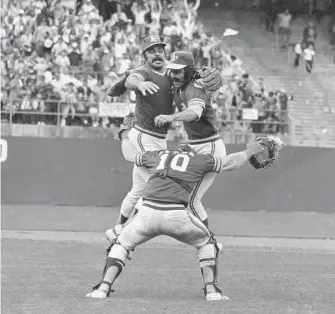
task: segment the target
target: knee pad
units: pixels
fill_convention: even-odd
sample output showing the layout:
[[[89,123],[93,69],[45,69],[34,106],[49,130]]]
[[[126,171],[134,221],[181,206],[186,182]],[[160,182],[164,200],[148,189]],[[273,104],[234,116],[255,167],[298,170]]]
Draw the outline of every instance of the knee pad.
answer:
[[[198,249],[198,256],[200,267],[201,268],[212,266],[216,266],[218,261],[218,255],[220,251],[216,243],[210,242],[208,242],[208,243]]]
[[[122,246],[118,241],[117,239],[111,248],[110,253],[109,251],[108,257],[114,258],[122,261],[124,265],[128,254],[129,254],[129,251]]]

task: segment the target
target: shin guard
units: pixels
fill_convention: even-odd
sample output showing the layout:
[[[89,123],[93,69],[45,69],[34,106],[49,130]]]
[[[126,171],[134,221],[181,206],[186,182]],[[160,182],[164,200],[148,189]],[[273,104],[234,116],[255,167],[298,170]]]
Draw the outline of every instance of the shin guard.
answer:
[[[110,289],[106,292],[108,297],[112,291],[113,292],[115,291],[111,289],[112,285],[118,277],[122,271],[124,266],[125,266],[125,261],[127,254],[128,256],[128,251],[121,246],[120,244],[116,243],[115,243],[111,245],[111,250],[106,258],[105,265],[102,274],[102,280],[96,285],[91,289],[96,290],[101,286],[102,283],[108,285]],[[108,273],[111,267],[116,268],[116,270],[112,277]],[[118,257],[113,257],[116,256]]]
[[[204,283],[204,292],[206,296],[207,290],[207,286],[213,286],[216,292],[221,292],[217,285],[218,277],[218,257],[220,250],[216,243],[216,240],[212,237],[210,241],[202,247],[198,249],[199,253],[198,255],[200,267]]]

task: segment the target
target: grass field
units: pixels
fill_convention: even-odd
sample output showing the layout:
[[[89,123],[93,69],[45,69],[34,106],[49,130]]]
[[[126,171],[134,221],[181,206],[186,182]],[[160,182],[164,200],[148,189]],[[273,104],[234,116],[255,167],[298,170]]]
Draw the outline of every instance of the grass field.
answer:
[[[196,262],[196,252],[186,247],[161,247],[147,246],[136,251],[133,260],[125,269],[116,286],[116,292],[107,300],[97,300],[85,299],[84,296],[99,279],[104,256],[103,245],[22,240],[3,240],[2,270],[2,313],[48,314],[75,313],[89,314],[94,313],[150,313],[154,314],[169,313],[294,313],[334,313],[335,307],[334,293],[335,289],[335,254],[320,254],[304,252],[280,251],[228,250],[221,255],[220,268],[220,281],[225,293],[230,297],[230,301],[208,304],[203,300],[200,272]]]
[[[264,314],[291,313],[300,313],[335,314],[335,250],[324,250],[315,246],[311,249],[276,247],[264,247],[257,245],[257,237],[246,247],[237,247],[227,243],[220,257],[220,272],[219,281],[224,293],[230,297],[230,302],[207,303],[203,298],[201,276],[194,250],[183,245],[162,241],[155,241],[138,248],[134,253],[134,258],[127,265],[115,286],[116,292],[106,300],[84,299],[85,294],[99,281],[104,260],[104,251],[106,243],[98,237],[90,242],[90,233],[83,232],[92,216],[81,215],[71,222],[59,219],[57,227],[65,230],[78,228],[78,235],[84,235],[85,241],[65,239],[62,231],[56,231],[50,240],[41,240],[32,229],[40,229],[38,224],[44,225],[48,215],[34,211],[28,212],[32,218],[14,224],[5,208],[3,214],[2,229],[31,230],[22,232],[31,235],[33,240],[5,236],[2,240],[2,313],[7,314],[89,314],[96,313],[135,314],[139,313],[164,314],[256,313]],[[258,231],[259,235],[266,236],[266,232]],[[314,222],[321,227],[322,222]],[[27,212],[21,216],[28,216]],[[328,237],[327,233],[321,237]]]

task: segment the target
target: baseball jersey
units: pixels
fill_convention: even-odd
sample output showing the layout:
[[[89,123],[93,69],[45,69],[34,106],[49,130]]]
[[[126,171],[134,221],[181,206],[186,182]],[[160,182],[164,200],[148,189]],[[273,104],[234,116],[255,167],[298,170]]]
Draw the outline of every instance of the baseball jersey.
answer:
[[[169,204],[183,204],[186,208],[190,194],[195,186],[203,177],[206,173],[213,172],[220,172],[224,164],[223,158],[214,157],[208,154],[194,154],[190,152],[148,151],[149,152],[137,153],[135,162],[137,166],[143,166],[149,168],[151,176],[143,192],[143,200],[146,200]]]
[[[168,132],[169,125],[165,125],[161,127],[155,126],[154,120],[156,116],[162,114],[166,115],[173,114],[173,91],[170,79],[167,75],[160,74],[154,71],[148,66],[144,66],[132,71],[132,74],[138,74],[143,77],[145,81],[149,81],[159,86],[159,90],[153,94],[147,93],[147,95],[143,95],[140,91],[136,91],[136,106],[135,108],[136,124],[140,127],[148,131],[164,135]]]
[[[174,99],[176,105],[179,111],[185,110],[187,108],[193,105],[201,105],[203,111],[201,117],[197,120],[189,122],[184,122],[184,127],[187,134],[189,140],[196,140],[203,139],[219,134],[219,129],[216,120],[216,114],[214,110],[211,105],[210,97],[202,87],[194,81],[192,80],[186,87],[183,91],[179,89],[175,92]]]

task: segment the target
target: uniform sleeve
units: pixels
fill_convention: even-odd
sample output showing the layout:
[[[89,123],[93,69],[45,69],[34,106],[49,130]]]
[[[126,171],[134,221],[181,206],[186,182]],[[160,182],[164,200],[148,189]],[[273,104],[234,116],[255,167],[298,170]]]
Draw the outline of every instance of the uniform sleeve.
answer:
[[[135,158],[135,164],[140,167],[142,166],[148,168],[157,167],[158,164],[160,159],[159,155],[159,151],[146,151],[148,152],[143,152],[137,153],[136,157]]]
[[[145,68],[146,67],[141,67],[137,68],[131,71],[133,72],[128,76],[131,77],[133,76],[140,80],[146,81],[147,79],[148,81],[148,73]]]
[[[248,156],[245,151],[241,151],[241,152],[234,153],[227,155],[223,157],[213,157],[214,161],[215,160],[212,172],[216,172],[217,173],[221,171],[230,171],[235,170],[239,168],[245,164],[248,160]]]
[[[209,154],[198,154],[200,155],[195,155],[201,157],[202,161],[201,159],[200,161],[203,166],[204,175],[205,174],[211,172],[216,172],[215,170],[217,167],[217,162],[216,158]]]
[[[210,98],[208,94],[206,92],[200,85],[195,82],[191,82],[190,84],[192,84],[187,92],[186,97],[187,97],[186,102],[187,100],[187,107],[191,109],[198,115],[198,119],[200,119],[205,108],[207,103],[210,103]]]

